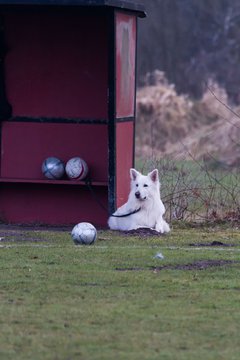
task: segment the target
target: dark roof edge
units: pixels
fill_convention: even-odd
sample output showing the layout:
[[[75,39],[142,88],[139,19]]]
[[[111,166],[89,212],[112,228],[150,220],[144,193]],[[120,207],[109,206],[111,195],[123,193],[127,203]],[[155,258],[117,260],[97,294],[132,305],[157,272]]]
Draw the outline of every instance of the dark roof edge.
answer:
[[[145,7],[140,4],[133,2],[122,0],[0,0],[0,5],[22,5],[55,6],[75,6],[98,7],[113,7],[131,11],[136,12],[138,16],[143,18],[146,17]]]

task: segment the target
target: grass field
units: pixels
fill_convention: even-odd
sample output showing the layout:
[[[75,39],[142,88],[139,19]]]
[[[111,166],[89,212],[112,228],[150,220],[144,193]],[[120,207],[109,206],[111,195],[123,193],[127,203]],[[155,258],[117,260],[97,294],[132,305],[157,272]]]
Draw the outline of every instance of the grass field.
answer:
[[[106,231],[99,231],[97,243],[92,246],[74,246],[68,231],[55,231],[31,230],[4,227],[0,232],[1,239],[0,246],[0,320],[1,324],[0,343],[0,358],[4,360],[23,359],[45,360],[104,359],[150,360],[159,359],[229,359],[239,359],[240,347],[239,339],[240,329],[240,234],[238,229],[220,227],[210,228],[185,228],[175,227],[168,236],[153,236],[149,234],[135,234],[135,236]],[[165,257],[161,260],[153,257],[159,252]]]

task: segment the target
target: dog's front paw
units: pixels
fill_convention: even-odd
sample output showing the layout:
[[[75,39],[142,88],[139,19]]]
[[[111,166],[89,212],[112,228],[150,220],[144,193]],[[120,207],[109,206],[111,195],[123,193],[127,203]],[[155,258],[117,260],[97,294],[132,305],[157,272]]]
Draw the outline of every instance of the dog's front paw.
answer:
[[[162,234],[165,233],[171,232],[170,231],[170,227],[167,222],[165,222],[164,220],[156,224],[156,228],[155,226],[156,231],[157,231]]]

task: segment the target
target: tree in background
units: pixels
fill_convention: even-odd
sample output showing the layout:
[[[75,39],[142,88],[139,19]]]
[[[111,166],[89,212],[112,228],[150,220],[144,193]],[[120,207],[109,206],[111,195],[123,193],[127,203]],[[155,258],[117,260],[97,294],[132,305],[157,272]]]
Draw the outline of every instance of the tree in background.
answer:
[[[159,69],[165,72],[169,81],[175,84],[178,92],[188,93],[195,97],[199,97],[202,93],[209,77],[225,87],[230,98],[236,103],[240,103],[240,4],[239,0],[137,0],[145,6],[148,16],[144,21],[139,21],[138,70],[139,85],[143,84],[143,79],[146,73]]]

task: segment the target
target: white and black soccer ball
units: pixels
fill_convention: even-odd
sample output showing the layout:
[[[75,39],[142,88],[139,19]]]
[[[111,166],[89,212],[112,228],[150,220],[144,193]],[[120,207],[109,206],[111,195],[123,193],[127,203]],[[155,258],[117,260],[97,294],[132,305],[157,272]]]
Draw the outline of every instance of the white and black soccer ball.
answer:
[[[73,240],[76,245],[90,245],[94,243],[96,241],[97,237],[97,231],[95,227],[90,223],[86,222],[81,222],[74,226],[74,227],[72,230],[71,235]]]
[[[79,157],[75,157],[68,160],[68,161],[65,168],[66,173],[69,179],[76,180],[82,180],[87,176],[88,172],[88,167],[87,163],[81,158]]]
[[[63,161],[58,158],[54,157],[49,157],[43,161],[42,166],[42,172],[46,178],[51,179],[58,179],[62,178],[65,172],[65,165]]]

